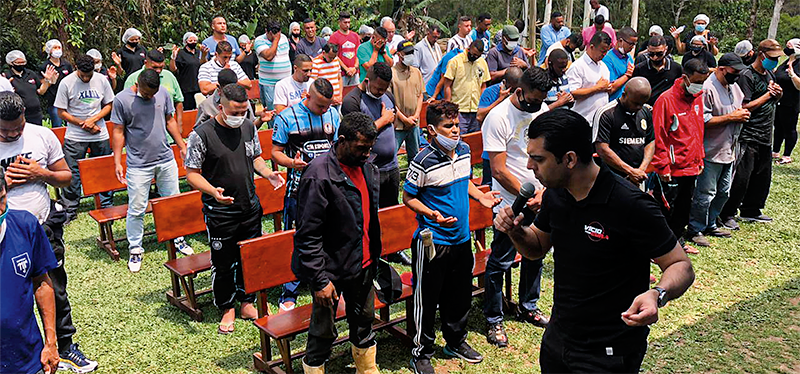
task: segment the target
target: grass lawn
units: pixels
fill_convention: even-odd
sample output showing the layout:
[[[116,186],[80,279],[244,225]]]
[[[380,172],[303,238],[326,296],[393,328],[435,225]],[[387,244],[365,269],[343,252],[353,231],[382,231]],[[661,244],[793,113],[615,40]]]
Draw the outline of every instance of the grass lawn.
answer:
[[[731,373],[800,373],[800,241],[800,163],[774,167],[773,182],[766,212],[776,219],[773,224],[744,224],[731,240],[711,239],[713,246],[692,257],[698,280],[686,294],[661,311],[660,321],[652,327],[649,350],[642,368],[647,373],[691,373],[708,372]],[[251,323],[237,320],[235,333],[226,337],[216,334],[220,315],[208,296],[201,298],[206,321],[195,322],[167,302],[164,293],[170,286],[169,274],[162,264],[167,258],[165,247],[149,235],[144,242],[146,252],[141,272],[133,275],[126,268],[127,242],[119,245],[123,261],[113,262],[95,243],[97,226],[86,213],[66,227],[66,263],[74,321],[78,330],[75,340],[86,354],[100,363],[99,373],[244,373],[253,371],[252,353],[259,349],[259,335]],[[439,351],[432,362],[439,373],[539,373],[538,356],[542,330],[513,320],[506,323],[511,345],[505,349],[492,348],[486,343],[481,309],[482,298],[475,298],[471,314],[469,342],[486,357],[482,364],[472,365],[444,358],[440,351],[444,344],[439,333]],[[409,350],[388,334],[378,333],[378,363],[383,373],[408,373]],[[354,373],[348,344],[336,347],[328,367],[329,373]],[[552,255],[545,260],[540,307],[547,312],[552,306]],[[187,238],[196,251],[208,251],[204,234]],[[113,229],[118,237],[125,237],[124,221],[118,221]],[[305,334],[292,343],[293,349],[305,348]],[[198,286],[210,285],[210,273],[199,276]],[[299,302],[303,304],[311,302],[306,289]],[[118,204],[126,201],[125,193],[118,193],[115,198]],[[90,199],[85,199],[81,212],[90,209]],[[146,217],[146,225],[152,230],[152,217]],[[277,290],[272,293],[273,304],[279,295]],[[402,308],[397,306],[394,314],[402,313]],[[340,332],[347,332],[342,323]]]

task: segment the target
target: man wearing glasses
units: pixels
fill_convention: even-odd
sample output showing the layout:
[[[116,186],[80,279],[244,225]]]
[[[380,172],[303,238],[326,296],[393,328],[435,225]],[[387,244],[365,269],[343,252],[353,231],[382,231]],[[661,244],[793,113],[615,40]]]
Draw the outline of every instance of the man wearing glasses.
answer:
[[[633,58],[630,54],[634,49],[638,40],[638,36],[635,30],[630,27],[624,27],[617,33],[618,39],[616,48],[608,52],[603,59],[603,61],[609,70],[612,89],[609,93],[609,101],[613,101],[621,96],[625,85],[632,76],[634,69],[634,62]]]
[[[675,80],[683,74],[683,70],[680,65],[667,56],[667,46],[666,39],[660,35],[654,35],[649,41],[647,47],[647,60],[636,65],[633,72],[633,77],[641,76],[648,80],[650,84],[652,92],[650,98],[647,103],[652,106],[660,95],[672,86]]]

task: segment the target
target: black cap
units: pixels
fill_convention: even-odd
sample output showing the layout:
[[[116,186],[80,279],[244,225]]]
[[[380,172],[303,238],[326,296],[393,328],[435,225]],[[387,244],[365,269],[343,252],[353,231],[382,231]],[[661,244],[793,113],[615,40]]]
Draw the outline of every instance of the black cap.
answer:
[[[733,52],[728,52],[730,53],[725,53],[719,60],[717,65],[721,67],[724,66],[732,67],[738,71],[742,70],[746,68],[741,58]]]
[[[402,52],[407,55],[409,54],[413,54],[414,52],[414,43],[408,40],[403,40],[397,44],[397,52]]]

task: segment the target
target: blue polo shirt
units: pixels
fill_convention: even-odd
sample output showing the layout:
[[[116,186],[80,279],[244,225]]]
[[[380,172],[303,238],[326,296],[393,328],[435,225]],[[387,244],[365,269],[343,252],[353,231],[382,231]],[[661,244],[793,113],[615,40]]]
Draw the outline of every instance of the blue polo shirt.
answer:
[[[602,61],[606,64],[610,73],[610,82],[614,81],[626,73],[628,64],[634,65],[634,58],[629,54],[623,54],[616,48],[607,52]],[[609,94],[609,102],[619,98],[624,90],[624,86],[612,94]]]
[[[446,71],[449,61],[454,57],[463,51],[457,48],[456,48],[445,54],[439,62],[426,85],[425,89],[428,96],[433,96],[437,85]],[[438,100],[442,100],[444,97],[443,93],[444,91],[443,89],[435,99]]]
[[[455,217],[458,221],[451,227],[443,227],[423,215],[417,215],[418,229],[413,236],[418,237],[420,231],[428,227],[433,233],[433,240],[435,244],[444,245],[456,245],[464,243],[470,239],[469,223],[469,197],[468,193],[471,169],[470,158],[470,147],[462,141],[457,145],[455,159],[452,159],[432,143],[418,153],[409,166],[404,191],[419,200],[430,209],[439,211],[444,217]]]
[[[486,88],[482,93],[479,100],[478,108],[481,109],[486,108],[492,105],[496,101],[499,96],[500,91],[502,87],[502,83],[498,83],[493,85]],[[489,160],[488,152],[484,151],[481,155],[483,160]]]
[[[339,111],[332,107],[320,116],[312,113],[303,101],[285,109],[275,118],[272,141],[275,144],[285,148],[284,153],[292,159],[300,151],[303,160],[309,162],[315,157],[327,152],[333,144],[337,134],[340,123]],[[288,169],[286,196],[293,196],[298,187],[302,170],[294,169]]]
[[[57,267],[57,262],[44,230],[36,218],[30,212],[19,210],[9,210],[2,228],[4,232],[0,246],[0,280],[2,285],[0,289],[0,373],[34,373],[42,369],[40,358],[43,347],[43,340],[34,313],[34,292],[32,280]]]

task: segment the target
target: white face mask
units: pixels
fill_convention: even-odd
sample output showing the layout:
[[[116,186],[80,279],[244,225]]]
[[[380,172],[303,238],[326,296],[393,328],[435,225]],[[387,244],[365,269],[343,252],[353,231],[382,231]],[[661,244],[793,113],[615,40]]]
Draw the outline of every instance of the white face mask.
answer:
[[[98,72],[102,69],[102,63],[97,63],[98,64],[95,64],[94,69],[97,73]]]
[[[60,49],[56,50],[54,50],[51,52],[51,56],[55,58],[60,58],[62,55],[63,51]]]
[[[687,92],[688,92],[692,95],[696,95],[702,91],[703,87],[703,85],[699,83],[691,83],[687,88]]]
[[[454,150],[457,146],[460,140],[460,135],[458,139],[453,139],[443,135],[437,133],[435,139],[440,146],[449,152]]]
[[[507,49],[511,51],[513,51],[518,45],[518,41],[508,41],[507,44]]]
[[[365,79],[365,84],[366,88],[364,92],[367,96],[373,99],[379,99],[380,97],[373,95],[369,89],[369,80],[367,79]]]
[[[621,55],[626,55],[626,53],[623,47],[619,47],[618,50],[619,51]]]
[[[223,106],[222,112],[225,114],[225,123],[230,127],[235,129],[241,127],[244,122],[245,118],[245,116],[236,116],[228,115],[225,111]]]
[[[404,65],[408,66],[412,66],[416,65],[416,60],[415,55],[411,54],[407,55],[404,55],[403,57],[403,61]]]

